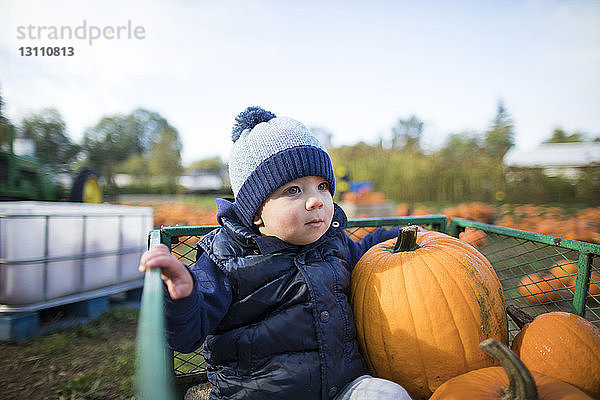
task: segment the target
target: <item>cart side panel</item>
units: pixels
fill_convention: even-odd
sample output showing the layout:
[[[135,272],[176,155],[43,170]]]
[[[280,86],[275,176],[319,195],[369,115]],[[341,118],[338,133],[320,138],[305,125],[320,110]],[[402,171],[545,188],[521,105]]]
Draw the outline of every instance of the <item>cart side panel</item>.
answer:
[[[503,287],[507,305],[512,304],[533,316],[552,311],[561,311],[574,313],[583,316],[596,325],[600,327],[600,246],[589,243],[575,241],[458,219],[453,219],[450,225],[451,232],[471,244],[487,257],[495,269]],[[509,316],[509,327],[510,339],[514,338],[519,329]]]

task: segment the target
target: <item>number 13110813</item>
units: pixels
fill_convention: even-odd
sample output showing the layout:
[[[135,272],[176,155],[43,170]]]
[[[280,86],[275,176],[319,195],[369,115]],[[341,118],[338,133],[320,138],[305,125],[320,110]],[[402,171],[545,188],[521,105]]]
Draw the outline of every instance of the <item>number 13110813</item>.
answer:
[[[20,47],[19,50],[21,56],[27,56],[25,57],[34,56],[74,56],[75,52],[73,47]]]

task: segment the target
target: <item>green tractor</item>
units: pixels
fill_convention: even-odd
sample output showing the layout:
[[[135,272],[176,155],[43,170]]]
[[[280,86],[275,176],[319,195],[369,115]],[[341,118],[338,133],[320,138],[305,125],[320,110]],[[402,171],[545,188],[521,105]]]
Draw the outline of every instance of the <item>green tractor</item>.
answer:
[[[15,138],[15,132],[14,127],[10,126],[8,148],[0,146],[0,200],[71,201],[75,202],[98,203],[102,202],[102,189],[99,182],[99,175],[91,169],[83,169],[74,174],[69,173],[66,169],[62,171],[41,164],[33,154],[33,142],[27,142],[27,138]],[[20,148],[18,152],[15,145]]]

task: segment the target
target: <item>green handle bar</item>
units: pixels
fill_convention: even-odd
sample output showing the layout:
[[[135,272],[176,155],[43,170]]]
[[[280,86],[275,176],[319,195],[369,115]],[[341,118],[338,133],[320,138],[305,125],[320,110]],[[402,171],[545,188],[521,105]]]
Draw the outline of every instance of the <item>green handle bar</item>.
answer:
[[[165,324],[163,312],[163,292],[161,276],[161,272],[159,268],[147,270],[145,274],[143,295],[142,295],[137,335],[137,346],[136,350],[137,360],[136,392],[139,399],[152,400],[168,400],[175,399],[173,388],[174,380],[171,357],[166,346],[165,331]],[[160,231],[154,229],[150,234],[150,248],[160,244]]]

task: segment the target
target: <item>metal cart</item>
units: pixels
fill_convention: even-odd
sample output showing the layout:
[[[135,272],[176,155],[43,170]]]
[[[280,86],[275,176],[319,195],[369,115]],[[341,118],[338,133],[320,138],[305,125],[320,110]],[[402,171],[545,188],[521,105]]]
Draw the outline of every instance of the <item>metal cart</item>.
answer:
[[[512,304],[533,316],[552,311],[565,311],[578,314],[600,327],[600,281],[590,283],[590,277],[600,273],[600,245],[570,240],[456,218],[448,220],[443,214],[413,217],[377,218],[349,219],[347,234],[356,241],[376,227],[390,227],[414,224],[433,230],[444,232],[467,241],[485,255],[494,267],[502,285],[507,305]],[[188,388],[206,381],[206,365],[200,349],[187,355],[167,350],[164,335],[164,322],[162,313],[163,291],[159,271],[153,270],[146,274],[138,330],[138,396],[145,399],[182,398]],[[217,226],[191,226],[187,227],[165,227],[151,232],[149,246],[164,242],[185,265],[192,266],[196,258],[196,241]],[[519,330],[515,322],[509,318],[509,336],[511,341]]]

